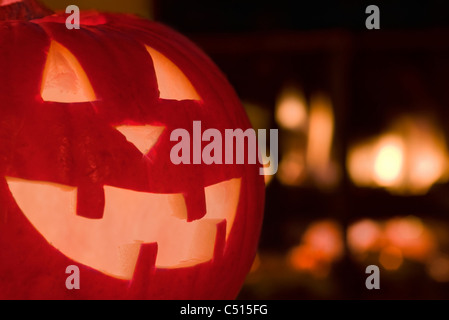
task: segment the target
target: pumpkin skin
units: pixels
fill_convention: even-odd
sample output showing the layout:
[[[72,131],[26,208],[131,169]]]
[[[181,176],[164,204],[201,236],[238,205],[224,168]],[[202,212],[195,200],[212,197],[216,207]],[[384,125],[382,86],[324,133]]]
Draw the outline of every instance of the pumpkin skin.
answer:
[[[0,299],[231,299],[236,297],[250,268],[257,247],[262,221],[264,198],[263,176],[259,175],[259,165],[173,164],[170,159],[170,151],[177,142],[170,141],[170,132],[182,127],[192,135],[192,122],[200,119],[203,129],[216,128],[224,135],[224,129],[252,128],[237,96],[223,75],[205,54],[184,37],[162,25],[127,15],[87,12],[81,14],[81,30],[68,30],[65,25],[66,14],[57,14],[27,21],[0,21]],[[141,244],[131,279],[123,279],[81,262],[58,250],[46,234],[32,223],[13,192],[11,181],[30,181],[71,187],[77,190],[77,209],[88,222],[102,221],[108,199],[104,192],[106,186],[156,195],[184,195],[188,223],[200,222],[207,213],[204,196],[205,188],[238,178],[240,186],[233,224],[225,219],[217,220],[212,259],[183,267],[157,266],[158,241]],[[44,76],[49,54],[55,44],[66,49],[77,59],[89,81],[96,99],[71,102],[50,101],[43,99]],[[163,96],[153,56],[149,54],[148,47],[163,55],[185,75],[200,99],[172,99]],[[147,153],[143,154],[117,129],[121,126],[147,126],[165,128]],[[68,275],[64,272],[69,264],[80,267],[81,290],[68,290],[64,284]],[[112,233],[119,238],[123,229],[118,223]],[[77,250],[88,251],[93,243],[81,244]],[[162,225],[163,232],[170,233],[170,225]],[[175,233],[171,237],[180,242],[185,241]],[[70,245],[74,248],[79,245],[75,241]]]

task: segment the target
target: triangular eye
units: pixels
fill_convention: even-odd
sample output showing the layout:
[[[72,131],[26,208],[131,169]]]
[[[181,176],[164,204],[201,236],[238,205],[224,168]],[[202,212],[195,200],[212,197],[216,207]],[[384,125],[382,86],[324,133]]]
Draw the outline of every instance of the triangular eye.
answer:
[[[165,56],[156,50],[146,45],[146,48],[152,58],[156,75],[161,99],[184,100],[201,100],[201,98],[190,81],[180,69]]]
[[[67,48],[55,41],[52,41],[49,50],[44,70],[41,88],[41,96],[44,101],[48,101],[66,103],[74,103],[95,101],[96,97],[90,82],[85,72],[76,58]]]

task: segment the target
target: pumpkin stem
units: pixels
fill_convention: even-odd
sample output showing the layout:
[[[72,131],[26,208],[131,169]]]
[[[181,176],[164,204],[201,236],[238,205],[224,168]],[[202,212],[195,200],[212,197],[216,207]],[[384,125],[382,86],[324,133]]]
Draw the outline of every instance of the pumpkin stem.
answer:
[[[53,12],[44,6],[36,0],[0,0],[0,21],[11,20],[19,20],[26,21],[41,18],[53,14]]]

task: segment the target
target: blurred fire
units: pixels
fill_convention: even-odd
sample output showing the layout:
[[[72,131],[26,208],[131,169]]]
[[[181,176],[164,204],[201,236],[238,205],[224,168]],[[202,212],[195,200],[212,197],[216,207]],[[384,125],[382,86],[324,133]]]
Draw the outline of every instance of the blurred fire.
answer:
[[[438,282],[449,282],[449,256],[444,254],[438,254],[428,261],[427,268],[428,273],[431,278]]]
[[[279,96],[276,106],[275,112],[275,116],[276,120],[280,127],[290,130],[304,130],[306,126],[307,122],[307,109],[303,91],[295,87],[290,85],[284,88]]]
[[[392,246],[388,246],[384,248],[380,251],[379,257],[379,261],[384,268],[391,271],[399,269],[403,262],[403,256],[402,252],[399,248]]]
[[[380,134],[350,147],[348,152],[346,165],[350,178],[356,186],[363,187],[383,188],[394,194],[407,195],[416,195],[425,194],[434,184],[444,182],[449,178],[449,154],[443,132],[435,121],[423,116],[407,115],[399,118],[388,128]],[[335,121],[332,103],[328,96],[321,93],[312,95],[308,104],[304,94],[300,89],[290,86],[284,89],[278,99],[275,111],[275,119],[281,130],[281,159],[276,177],[281,184],[295,187],[308,182],[319,188],[328,188],[336,185],[339,180],[339,168],[333,157],[334,131]],[[346,235],[349,252],[358,262],[377,264],[387,270],[396,271],[411,261],[423,264],[427,269],[428,276],[439,282],[449,282],[449,256],[442,253],[440,247],[440,237],[436,235],[435,227],[414,216],[394,217],[381,221],[370,219],[361,219],[348,226]],[[322,220],[310,224],[303,235],[299,244],[290,249],[285,260],[283,256],[278,257],[291,272],[311,275],[317,279],[323,279],[329,276],[333,265],[344,255],[343,231],[340,223],[333,220]],[[266,269],[265,254],[262,259],[257,256],[251,270],[253,274]],[[261,121],[269,118],[268,114],[260,115],[259,108],[252,106],[249,112]]]
[[[334,117],[332,104],[328,96],[321,93],[317,93],[311,97],[311,105],[309,121],[308,139],[306,157],[307,170],[316,182],[318,186],[327,187],[332,186],[336,183],[338,178],[337,169],[331,158],[332,147],[334,132]]]
[[[286,185],[292,186],[296,185],[300,185],[304,180],[306,176],[305,167],[305,161],[303,152],[299,149],[292,148],[284,155],[280,164],[277,176],[280,182]]]
[[[421,219],[413,216],[406,216],[408,217],[392,218],[382,222],[377,222],[368,219],[364,219],[356,222],[349,226],[347,236],[348,247],[357,259],[362,261],[370,254],[375,253],[379,255],[379,261],[384,268],[388,270],[396,270],[401,266],[403,259],[407,259],[422,263],[426,263],[435,255],[438,250],[438,242],[433,233],[430,227],[424,224]]]
[[[312,224],[308,227],[303,236],[300,244],[292,248],[289,253],[287,258],[291,267],[296,270],[309,273],[318,278],[323,278],[328,276],[332,263],[340,259],[343,254],[344,249],[342,231],[340,224],[331,220],[323,220]]]
[[[422,222],[419,218],[411,216],[403,218],[394,218],[387,221],[385,225],[385,236],[388,243],[400,249],[406,258],[421,262],[425,262],[436,250],[436,240],[431,230],[426,226]]]
[[[403,172],[404,154],[404,147],[402,139],[400,137],[392,135],[385,135],[379,139],[379,143],[375,151],[376,155],[374,161],[374,181],[378,186],[390,187],[396,185],[400,180]]]
[[[357,222],[353,224],[348,227],[347,236],[348,246],[350,250],[356,254],[362,254],[369,251],[375,250],[379,250],[381,246],[382,235],[383,231],[379,223],[369,219],[365,219]]]
[[[325,93],[316,93],[311,96],[310,106],[307,105],[302,91],[289,85],[281,93],[276,106],[276,120],[280,127],[284,129],[284,149],[277,177],[282,184],[292,186],[299,186],[307,179],[319,187],[327,188],[335,186],[339,178],[339,172],[337,164],[332,160],[332,152],[334,133],[334,118],[333,107],[330,99]]]
[[[448,170],[448,153],[444,136],[441,131],[432,121],[423,117],[404,116],[396,121],[388,131],[376,138],[361,143],[350,148],[348,154],[347,167],[352,181],[358,186],[383,187],[394,193],[405,194],[425,194],[434,183],[446,181]]]

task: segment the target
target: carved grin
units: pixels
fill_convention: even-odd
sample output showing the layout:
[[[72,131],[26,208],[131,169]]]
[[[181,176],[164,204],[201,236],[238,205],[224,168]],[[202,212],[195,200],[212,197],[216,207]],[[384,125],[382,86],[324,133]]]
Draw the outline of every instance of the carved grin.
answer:
[[[32,181],[10,177],[6,177],[7,184],[17,204],[27,218],[49,243],[68,257],[113,277],[130,280],[134,273],[141,244],[157,242],[158,248],[156,267],[163,268],[175,268],[186,267],[209,261],[213,258],[217,223],[227,220],[226,237],[230,234],[238,205],[241,179],[228,180],[205,188],[207,214],[202,219],[187,223],[187,212],[183,194],[160,194],[141,192],[108,186],[104,186],[105,196],[104,218],[97,220],[89,219],[76,214],[77,188],[45,182]]]

